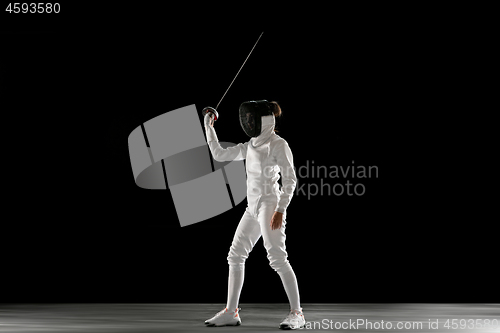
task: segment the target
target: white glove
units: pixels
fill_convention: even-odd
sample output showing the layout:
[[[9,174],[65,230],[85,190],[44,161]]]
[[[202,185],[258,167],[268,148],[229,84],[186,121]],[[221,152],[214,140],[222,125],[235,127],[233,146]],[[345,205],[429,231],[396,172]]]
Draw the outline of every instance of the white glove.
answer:
[[[214,118],[213,114],[212,114],[208,112],[204,117],[204,122],[206,133],[207,138],[207,142],[216,141],[218,142],[218,139],[215,130],[213,126]]]
[[[207,112],[204,117],[204,124],[206,129],[208,129],[209,126],[212,126],[213,128],[213,114],[209,112]]]

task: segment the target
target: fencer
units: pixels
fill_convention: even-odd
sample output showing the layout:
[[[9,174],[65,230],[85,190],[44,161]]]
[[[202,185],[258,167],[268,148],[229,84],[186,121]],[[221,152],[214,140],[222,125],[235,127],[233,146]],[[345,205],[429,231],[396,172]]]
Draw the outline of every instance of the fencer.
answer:
[[[280,276],[290,304],[290,313],[278,326],[283,329],[295,329],[305,326],[305,319],[301,308],[297,280],[294,272],[288,260],[285,243],[286,211],[292,197],[297,181],[293,164],[293,155],[287,142],[275,133],[275,117],[281,116],[281,109],[278,103],[262,100],[243,102],[239,109],[240,124],[247,135],[251,137],[249,141],[225,149],[220,146],[213,124],[213,119],[210,113],[205,114],[204,121],[208,145],[215,161],[229,161],[246,159],[247,189],[247,207],[237,227],[227,258],[229,266],[228,291],[226,308],[219,312],[213,317],[204,322],[207,326],[241,325],[238,304],[244,278],[245,262],[257,241],[262,237],[270,265]],[[282,183],[281,189],[278,183],[281,174]]]

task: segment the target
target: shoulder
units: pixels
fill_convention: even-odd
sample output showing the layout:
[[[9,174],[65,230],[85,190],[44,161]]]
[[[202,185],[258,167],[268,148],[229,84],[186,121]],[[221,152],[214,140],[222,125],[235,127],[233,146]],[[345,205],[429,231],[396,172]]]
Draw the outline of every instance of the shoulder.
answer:
[[[274,142],[274,144],[287,145],[288,145],[287,141],[283,138],[277,134],[274,133],[274,134],[272,138],[272,142]]]
[[[274,134],[271,141],[271,145],[274,149],[275,150],[280,151],[286,149],[290,149],[290,148],[286,140],[276,134]]]

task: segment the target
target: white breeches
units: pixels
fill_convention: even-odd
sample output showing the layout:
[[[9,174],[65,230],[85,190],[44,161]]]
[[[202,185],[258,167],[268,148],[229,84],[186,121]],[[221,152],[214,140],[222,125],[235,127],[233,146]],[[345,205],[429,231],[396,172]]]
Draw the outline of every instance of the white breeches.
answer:
[[[268,253],[267,257],[272,268],[279,273],[284,273],[293,270],[287,259],[287,254],[285,245],[286,211],[283,217],[283,223],[281,229],[271,230],[270,223],[273,215],[277,206],[276,196],[271,198],[267,198],[260,201],[258,210],[256,215],[251,214],[248,207],[243,215],[237,228],[227,258],[231,270],[244,270],[244,265],[249,254],[258,240],[262,236],[264,246]]]

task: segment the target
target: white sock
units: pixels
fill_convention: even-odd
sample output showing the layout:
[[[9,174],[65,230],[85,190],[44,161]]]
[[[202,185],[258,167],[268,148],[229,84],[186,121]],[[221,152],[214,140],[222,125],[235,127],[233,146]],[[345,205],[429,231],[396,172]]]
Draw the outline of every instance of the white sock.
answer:
[[[239,299],[244,279],[244,270],[232,270],[231,268],[229,269],[228,288],[227,304],[226,307],[228,312],[233,312],[238,306]]]
[[[296,310],[300,310],[300,299],[297,281],[296,277],[293,270],[291,270],[285,273],[277,273],[280,275],[282,282],[290,303],[290,308]]]

